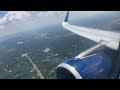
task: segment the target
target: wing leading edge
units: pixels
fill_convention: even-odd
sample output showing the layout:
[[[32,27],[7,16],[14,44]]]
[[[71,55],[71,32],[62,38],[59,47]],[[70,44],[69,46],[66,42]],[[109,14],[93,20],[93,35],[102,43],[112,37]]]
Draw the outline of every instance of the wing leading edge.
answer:
[[[62,24],[64,28],[68,30],[81,36],[96,42],[98,43],[103,42],[109,42],[105,44],[107,45],[106,46],[115,50],[117,50],[119,46],[120,37],[120,33],[108,31],[102,30],[92,29],[84,27],[80,27],[78,26],[72,25],[68,23],[69,11],[68,11],[65,19],[63,23]]]

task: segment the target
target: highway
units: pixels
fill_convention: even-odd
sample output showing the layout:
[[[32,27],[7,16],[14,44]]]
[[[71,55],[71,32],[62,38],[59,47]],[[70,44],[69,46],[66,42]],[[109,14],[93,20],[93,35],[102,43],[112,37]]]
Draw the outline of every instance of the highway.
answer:
[[[22,54],[22,57],[26,57],[30,62],[32,65],[34,69],[37,73],[40,78],[41,79],[45,79],[42,73],[38,68],[36,65],[28,55],[29,54]]]

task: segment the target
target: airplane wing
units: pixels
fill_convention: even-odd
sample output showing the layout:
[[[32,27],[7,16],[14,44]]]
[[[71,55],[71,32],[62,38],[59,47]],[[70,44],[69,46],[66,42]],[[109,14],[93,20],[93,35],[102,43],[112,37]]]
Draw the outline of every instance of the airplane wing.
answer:
[[[78,26],[72,25],[68,23],[69,11],[68,11],[65,19],[63,23],[62,24],[64,28],[68,30],[81,36],[96,42],[98,43],[102,42],[100,43],[107,42],[106,45],[108,47],[112,49],[117,50],[119,46],[120,37],[120,33],[108,31],[102,30],[92,29],[84,27],[80,27]]]

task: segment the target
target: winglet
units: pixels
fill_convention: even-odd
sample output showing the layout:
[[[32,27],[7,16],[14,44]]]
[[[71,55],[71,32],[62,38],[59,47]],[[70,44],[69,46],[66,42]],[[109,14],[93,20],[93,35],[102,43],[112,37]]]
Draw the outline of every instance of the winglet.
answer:
[[[64,26],[68,24],[68,23],[69,11],[68,11],[66,15],[65,19],[62,24]]]
[[[68,11],[65,18],[64,22],[68,22],[69,12],[70,11]]]

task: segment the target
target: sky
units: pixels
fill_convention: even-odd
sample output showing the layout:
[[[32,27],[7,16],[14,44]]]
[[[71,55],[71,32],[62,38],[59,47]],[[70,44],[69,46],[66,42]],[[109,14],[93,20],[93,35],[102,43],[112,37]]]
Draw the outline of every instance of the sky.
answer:
[[[32,30],[34,30],[36,28],[47,27],[45,26],[56,24],[61,24],[65,17],[67,11],[0,11],[0,37],[6,36],[14,33],[27,31]],[[68,17],[72,20],[74,19],[86,17],[95,15],[100,13],[104,13],[104,11],[70,11],[70,17]]]

